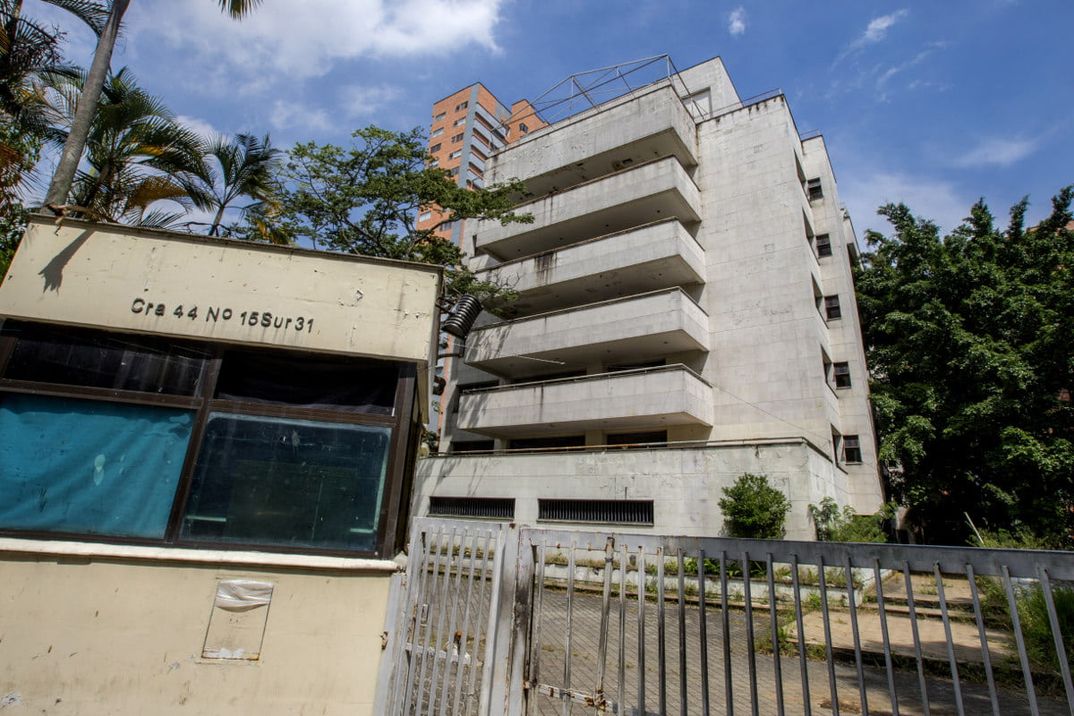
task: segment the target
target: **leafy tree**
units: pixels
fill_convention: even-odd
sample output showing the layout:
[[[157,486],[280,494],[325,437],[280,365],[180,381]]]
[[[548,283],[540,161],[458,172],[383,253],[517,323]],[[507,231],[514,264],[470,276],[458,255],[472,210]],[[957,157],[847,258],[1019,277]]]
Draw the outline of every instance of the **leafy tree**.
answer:
[[[45,200],[46,207],[64,205],[72,189],[83,153],[86,147],[101,94],[107,82],[112,55],[123,17],[131,0],[110,0],[107,6],[107,13],[98,32],[98,41],[92,63],[85,80],[81,99],[72,116],[71,128],[63,147],[62,153]],[[261,0],[218,0],[221,10],[233,18],[242,18],[260,4]],[[102,4],[91,0],[50,0],[55,4],[97,6]]]
[[[986,530],[1023,529],[1069,542],[1074,520],[1074,355],[1070,348],[1074,325],[1074,234],[1070,231],[1072,188],[1067,187],[1054,198],[1051,215],[1036,227],[1025,228],[1026,199],[1012,208],[1007,229],[998,228],[983,200],[974,205],[966,222],[942,240],[934,223],[916,218],[904,205],[889,205],[879,209],[895,229],[891,238],[871,231],[866,238],[872,248],[856,278],[867,356],[873,374],[872,391],[881,441],[879,458],[890,467],[892,495],[909,508],[927,541],[964,543],[969,529],[963,511]]]
[[[894,505],[887,505],[875,514],[856,514],[850,506],[839,507],[832,497],[826,497],[817,505],[809,505],[809,512],[815,526],[817,539],[823,541],[870,543],[882,543],[887,541],[887,534],[884,526],[886,521],[894,515]]]
[[[353,132],[354,142],[350,147],[309,143],[294,146],[280,181],[285,187],[272,223],[275,233],[309,241],[315,247],[350,253],[435,264],[446,267],[449,291],[474,294],[486,301],[505,294],[499,287],[478,280],[463,264],[463,254],[457,245],[434,234],[438,227],[460,219],[495,219],[504,223],[533,221],[531,216],[512,213],[513,196],[522,190],[521,182],[513,182],[496,187],[474,190],[458,187],[446,171],[426,166],[427,153],[420,129],[401,133],[370,126]],[[420,210],[435,204],[446,214],[441,223],[429,229],[417,230],[416,221]]]
[[[724,517],[726,530],[731,537],[768,539],[781,539],[785,534],[785,519],[792,505],[782,492],[770,485],[766,476],[746,473],[739,477],[732,486],[723,488],[724,497],[718,502]]]
[[[176,123],[173,115],[160,99],[141,89],[127,69],[123,68],[109,79],[102,91],[97,111],[93,115],[86,146],[86,168],[77,173],[72,193],[72,203],[77,212],[92,220],[124,221],[141,225],[161,227],[174,226],[190,203],[188,192],[188,177],[202,171],[201,157],[202,143],[192,131]],[[85,75],[53,77],[53,85],[61,112],[69,119],[75,106],[81,102]],[[183,211],[150,210],[151,205],[162,200],[178,203]],[[66,129],[56,129],[51,137],[58,145],[67,139]]]
[[[201,164],[188,181],[187,191],[197,208],[214,211],[214,215],[206,233],[216,237],[222,229],[225,212],[230,209],[237,208],[244,219],[252,209],[274,201],[279,188],[274,179],[274,172],[283,152],[273,147],[268,135],[260,139],[251,134],[239,134],[232,138],[216,137],[209,141],[205,148]],[[254,201],[241,207],[234,207],[234,203],[244,196]]]

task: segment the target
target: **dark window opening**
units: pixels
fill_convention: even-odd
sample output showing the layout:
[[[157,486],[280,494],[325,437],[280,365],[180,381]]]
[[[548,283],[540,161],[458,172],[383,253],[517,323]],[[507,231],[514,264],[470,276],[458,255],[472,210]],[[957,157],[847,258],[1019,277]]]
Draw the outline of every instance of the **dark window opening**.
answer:
[[[824,304],[826,316],[828,320],[833,320],[841,318],[841,309],[838,295],[824,296]]]
[[[858,464],[862,463],[862,454],[860,444],[859,436],[855,435],[848,435],[843,438],[844,459],[847,464]]]
[[[442,497],[441,497],[435,496],[430,498],[429,515],[447,517],[461,517],[504,520],[510,520],[514,518],[515,502],[513,498]]]
[[[567,499],[539,499],[538,504],[538,520],[585,523],[652,525],[654,521],[654,503],[650,500],[589,500]]]
[[[459,453],[482,452],[490,452],[494,450],[495,444],[493,440],[474,440],[470,441],[451,441],[450,450],[451,454]]]
[[[610,364],[605,367],[606,372],[618,372],[651,368],[658,367],[662,367],[666,365],[666,359],[658,359],[649,361],[626,363]]]
[[[557,436],[511,439],[508,444],[508,448],[514,450],[532,450],[572,448],[583,448],[585,444],[585,435],[570,435],[568,436]]]
[[[807,181],[806,190],[809,201],[812,201],[823,198],[823,192],[820,178],[814,178]]]
[[[832,255],[831,243],[829,234],[821,234],[816,236],[816,251],[818,257],[827,257]]]
[[[514,378],[510,380],[510,384],[519,384],[572,378],[586,376],[585,369],[579,369],[573,370],[519,377]]]
[[[842,436],[838,433],[834,427],[831,427],[833,455],[836,463],[839,465],[842,454]]]
[[[646,443],[654,443],[667,444],[667,430],[655,431],[611,434],[606,435],[605,441],[607,445],[628,448],[646,447]]]
[[[852,384],[849,368],[849,364],[846,362],[839,362],[834,364],[834,380],[837,388],[850,388]]]

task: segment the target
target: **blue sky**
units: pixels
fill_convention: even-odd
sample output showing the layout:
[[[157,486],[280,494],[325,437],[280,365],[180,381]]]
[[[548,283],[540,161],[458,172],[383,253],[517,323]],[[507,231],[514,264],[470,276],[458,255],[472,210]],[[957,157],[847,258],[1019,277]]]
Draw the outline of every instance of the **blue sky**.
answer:
[[[842,0],[739,2],[664,0],[268,0],[249,18],[238,24],[219,14],[216,0],[132,0],[124,36],[112,66],[128,65],[146,88],[163,97],[177,114],[204,131],[270,133],[279,147],[306,140],[343,143],[354,128],[372,123],[396,129],[428,125],[431,102],[478,79],[506,102],[535,97],[571,73],[666,52],[681,69],[719,54],[744,98],[780,87],[786,94],[799,129],[824,131],[840,188],[860,235],[865,228],[887,229],[874,211],[881,202],[901,201],[950,230],[982,195],[1000,217],[1026,193],[1032,201],[1031,220],[1044,215],[1057,188],[1074,180],[1074,4],[1071,0],[949,0],[922,2],[874,2]],[[93,37],[37,0],[27,0],[27,11],[52,20],[68,33],[68,56],[88,66]]]

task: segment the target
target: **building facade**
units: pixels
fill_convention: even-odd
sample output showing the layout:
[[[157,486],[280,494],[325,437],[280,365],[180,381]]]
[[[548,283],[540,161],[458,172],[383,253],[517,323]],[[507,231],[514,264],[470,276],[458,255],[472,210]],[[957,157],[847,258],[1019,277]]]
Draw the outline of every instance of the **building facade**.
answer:
[[[744,473],[764,474],[789,497],[788,538],[813,538],[808,506],[828,496],[863,513],[874,512],[882,502],[865,362],[852,278],[858,248],[821,135],[802,139],[782,93],[743,103],[718,57],[528,133],[489,156],[482,177],[489,183],[519,177],[528,187],[516,210],[534,215],[532,224],[478,223],[467,229],[472,266],[485,278],[510,286],[519,294],[509,317],[484,316],[468,339],[442,400],[445,423],[439,455],[420,461],[415,483],[418,513],[493,517],[529,523],[609,523],[673,534],[720,535],[722,489]]]

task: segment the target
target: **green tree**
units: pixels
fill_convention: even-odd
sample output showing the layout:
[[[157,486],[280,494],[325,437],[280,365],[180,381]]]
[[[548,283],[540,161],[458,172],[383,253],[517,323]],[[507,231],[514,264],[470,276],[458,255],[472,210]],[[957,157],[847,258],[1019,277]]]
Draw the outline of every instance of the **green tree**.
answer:
[[[370,126],[353,132],[354,141],[350,147],[309,143],[294,146],[280,180],[284,187],[273,222],[273,230],[296,239],[303,239],[320,248],[362,255],[423,262],[445,266],[449,292],[471,293],[486,301],[505,294],[496,286],[481,281],[463,266],[462,250],[452,242],[435,235],[437,227],[462,219],[493,219],[504,223],[533,221],[531,216],[513,213],[514,198],[523,188],[520,182],[474,190],[458,187],[446,171],[428,167],[423,135],[419,130],[396,132]],[[437,226],[418,231],[416,223],[419,212],[435,204],[446,216]]]
[[[766,476],[746,473],[739,477],[732,486],[723,488],[724,497],[718,502],[724,517],[726,531],[731,537],[768,539],[782,539],[785,534],[785,519],[792,505],[782,492],[770,485]]]
[[[189,177],[202,171],[202,142],[192,131],[178,124],[163,101],[140,88],[127,69],[123,68],[105,83],[87,138],[85,168],[78,171],[71,195],[73,208],[85,218],[160,227],[175,226],[191,202],[188,191]],[[55,77],[53,84],[61,111],[68,119],[75,106],[81,102],[85,75]],[[171,201],[181,208],[175,211],[151,210],[150,206],[160,201]],[[67,139],[66,129],[56,129],[51,137],[58,145]]]
[[[1074,236],[1070,230],[1072,189],[1067,187],[1054,198],[1051,215],[1036,227],[1025,228],[1026,199],[1012,208],[1007,229],[998,228],[983,201],[974,205],[965,223],[943,239],[934,223],[916,218],[904,205],[889,205],[879,209],[895,230],[890,238],[871,231],[866,238],[871,248],[856,279],[879,434],[881,460],[890,467],[892,496],[907,506],[929,542],[966,542],[968,524],[962,512],[968,512],[975,523],[991,530],[1021,528],[1061,538],[1069,545],[1074,513],[1074,355],[1069,347],[1074,324]]]
[[[107,16],[101,26],[93,60],[86,77],[78,105],[73,113],[70,131],[63,146],[62,152],[45,200],[45,206],[57,206],[65,204],[76,177],[83,153],[86,147],[101,94],[107,82],[112,56],[124,14],[131,0],[110,0]],[[262,0],[218,0],[221,10],[233,18],[242,18],[260,4]],[[69,5],[94,4],[91,0],[61,0]]]
[[[253,135],[241,133],[232,138],[216,137],[207,142],[201,164],[188,181],[187,191],[196,206],[201,209],[213,211],[214,215],[206,230],[209,236],[217,236],[221,232],[226,210],[237,209],[240,213],[240,219],[245,219],[252,210],[263,207],[266,202],[273,203],[279,190],[273,174],[283,152],[273,147],[268,135],[260,139]],[[253,201],[241,207],[232,206],[244,196]],[[256,220],[259,215],[255,214],[249,218]]]

